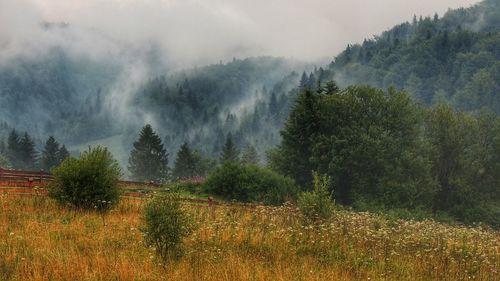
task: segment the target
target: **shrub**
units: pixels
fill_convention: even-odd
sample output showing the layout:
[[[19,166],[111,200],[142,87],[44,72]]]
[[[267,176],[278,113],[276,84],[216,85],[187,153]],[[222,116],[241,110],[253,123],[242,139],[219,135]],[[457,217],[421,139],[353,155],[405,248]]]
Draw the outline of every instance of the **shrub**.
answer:
[[[229,200],[236,200],[244,202],[262,202],[266,204],[279,205],[286,201],[295,199],[298,192],[298,189],[293,180],[270,170],[252,165],[243,165],[232,162],[227,162],[218,168],[209,176],[205,185],[206,191],[212,194],[217,195]]]
[[[313,183],[314,187],[313,191],[309,192],[305,192],[299,195],[298,204],[300,210],[305,219],[309,221],[313,221],[329,219],[332,216],[334,208],[334,202],[329,192],[331,183],[331,178],[326,175],[321,175],[315,172],[313,174]]]
[[[86,209],[96,209],[103,212],[108,210],[119,201],[119,194],[118,183],[121,172],[119,165],[112,157],[111,153],[106,148],[98,147],[89,150],[81,154],[80,159],[68,158],[53,170],[54,181],[49,185],[49,195],[61,203],[70,205],[77,208]]]
[[[154,247],[157,253],[164,262],[167,262],[169,258],[174,257],[179,253],[179,248],[183,238],[191,233],[193,229],[193,221],[191,217],[182,210],[179,196],[174,193],[165,193],[167,194],[157,195],[148,201],[143,210],[143,219],[145,224],[142,230],[144,234],[147,245]]]

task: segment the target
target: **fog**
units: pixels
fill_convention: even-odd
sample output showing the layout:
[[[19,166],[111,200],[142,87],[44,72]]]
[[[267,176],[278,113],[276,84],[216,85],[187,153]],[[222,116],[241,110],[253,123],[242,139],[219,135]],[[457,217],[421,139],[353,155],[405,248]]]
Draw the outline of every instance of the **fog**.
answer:
[[[42,21],[70,23],[77,30],[93,30],[103,37],[99,40],[79,35],[79,48],[95,55],[107,55],[113,48],[113,40],[135,47],[152,46],[159,48],[164,61],[179,68],[230,60],[234,57],[265,55],[282,56],[311,61],[332,57],[343,49],[349,43],[359,42],[403,21],[409,21],[415,15],[431,16],[436,12],[441,15],[449,8],[466,7],[479,1],[476,0],[320,0],[257,0],[251,1],[233,0],[41,0],[0,0],[0,46],[11,45],[10,51],[28,47],[39,51],[39,47],[52,43],[48,39],[37,36],[37,24]]]

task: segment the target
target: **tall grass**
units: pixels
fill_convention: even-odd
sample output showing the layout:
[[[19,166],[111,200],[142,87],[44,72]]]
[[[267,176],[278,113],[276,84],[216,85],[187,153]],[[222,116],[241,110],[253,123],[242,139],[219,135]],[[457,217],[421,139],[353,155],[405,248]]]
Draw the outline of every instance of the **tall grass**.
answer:
[[[184,241],[184,255],[170,267],[163,267],[155,256],[154,249],[146,247],[139,229],[141,225],[140,214],[143,202],[139,200],[124,200],[107,215],[105,227],[98,213],[88,212],[77,212],[60,207],[48,198],[42,196],[0,195],[0,280],[229,280],[458,280],[498,280],[500,264],[500,233],[487,228],[450,226],[429,221],[419,222],[386,219],[372,214],[337,211],[333,219],[320,225],[305,226],[296,209],[290,206],[274,208],[270,207],[244,208],[240,207],[189,205],[184,206],[194,217],[198,224],[196,231]]]

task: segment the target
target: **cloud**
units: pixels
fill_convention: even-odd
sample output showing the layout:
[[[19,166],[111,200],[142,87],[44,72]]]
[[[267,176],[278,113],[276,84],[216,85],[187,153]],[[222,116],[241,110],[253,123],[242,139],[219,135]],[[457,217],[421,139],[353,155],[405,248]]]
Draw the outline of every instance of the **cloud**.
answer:
[[[181,67],[212,63],[237,57],[268,55],[291,57],[306,60],[312,60],[322,57],[333,57],[349,43],[359,42],[403,21],[410,20],[414,14],[421,15],[433,15],[435,11],[442,15],[447,9],[474,4],[476,0],[303,0],[141,0],[0,0],[2,15],[8,13],[7,17],[1,20],[0,35],[7,32],[10,37],[26,31],[30,32],[36,22],[42,19],[55,22],[66,22],[77,28],[97,30],[107,36],[133,46],[152,45],[158,46],[171,62]],[[22,21],[14,17],[23,13]],[[92,37],[88,44],[95,43]],[[88,50],[92,50],[92,46],[86,46]]]

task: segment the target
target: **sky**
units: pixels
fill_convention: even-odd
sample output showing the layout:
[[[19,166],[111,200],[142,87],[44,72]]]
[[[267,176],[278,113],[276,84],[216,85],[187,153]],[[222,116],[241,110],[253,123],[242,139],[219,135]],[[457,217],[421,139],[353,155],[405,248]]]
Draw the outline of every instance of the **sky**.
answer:
[[[413,15],[433,16],[436,11],[441,16],[450,8],[467,7],[478,2],[477,0],[0,0],[0,46],[19,37],[30,40],[37,36],[35,27],[39,21],[65,22],[84,30],[93,30],[98,32],[104,37],[127,44],[136,45],[145,44],[154,45],[171,59],[175,59],[179,65],[191,66],[250,56],[269,55],[312,61],[322,58],[332,58],[345,48],[347,44],[361,42],[365,38],[370,38],[395,25],[405,21],[411,21]],[[87,38],[80,36],[86,50],[100,52],[110,47],[109,42],[103,43],[93,38]],[[17,47],[28,44],[19,39]]]

